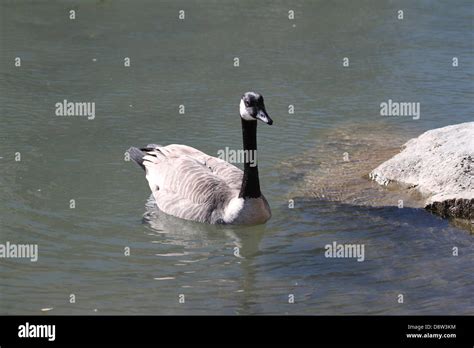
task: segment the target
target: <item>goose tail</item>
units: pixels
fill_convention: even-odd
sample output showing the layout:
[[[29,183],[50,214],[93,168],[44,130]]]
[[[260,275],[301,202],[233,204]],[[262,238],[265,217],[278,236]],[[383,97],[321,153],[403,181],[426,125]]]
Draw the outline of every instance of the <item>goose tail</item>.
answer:
[[[144,170],[145,170],[145,167],[143,163],[145,154],[143,151],[138,148],[134,147],[130,147],[127,151],[131,159],[136,163]]]

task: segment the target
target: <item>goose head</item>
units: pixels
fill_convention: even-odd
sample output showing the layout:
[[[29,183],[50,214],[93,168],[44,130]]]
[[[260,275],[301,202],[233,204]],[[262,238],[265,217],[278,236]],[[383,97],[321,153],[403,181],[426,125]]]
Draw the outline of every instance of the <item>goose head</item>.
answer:
[[[255,92],[246,92],[242,97],[240,103],[240,115],[243,120],[248,121],[254,121],[259,120],[271,126],[273,122],[267,113],[265,108],[263,96]]]

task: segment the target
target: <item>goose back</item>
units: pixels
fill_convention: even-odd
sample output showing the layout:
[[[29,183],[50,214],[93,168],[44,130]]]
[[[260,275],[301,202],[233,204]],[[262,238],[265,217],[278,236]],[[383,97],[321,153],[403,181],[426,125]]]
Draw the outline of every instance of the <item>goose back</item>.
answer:
[[[166,146],[158,146],[144,150],[143,163],[149,185],[159,209],[168,214],[184,219],[210,223],[226,223],[226,210],[232,199],[238,197],[243,175],[243,171],[229,163],[215,157],[210,156],[190,146],[174,144]]]

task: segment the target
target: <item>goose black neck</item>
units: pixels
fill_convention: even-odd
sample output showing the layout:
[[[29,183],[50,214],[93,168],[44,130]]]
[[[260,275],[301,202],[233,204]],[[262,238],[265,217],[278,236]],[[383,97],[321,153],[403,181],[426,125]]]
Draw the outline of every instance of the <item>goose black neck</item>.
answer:
[[[244,171],[241,189],[239,196],[241,198],[257,198],[261,196],[257,162],[257,137],[256,133],[257,125],[257,121],[246,121],[242,119],[243,144],[243,148],[245,151]],[[253,159],[253,164],[251,160],[251,159]]]

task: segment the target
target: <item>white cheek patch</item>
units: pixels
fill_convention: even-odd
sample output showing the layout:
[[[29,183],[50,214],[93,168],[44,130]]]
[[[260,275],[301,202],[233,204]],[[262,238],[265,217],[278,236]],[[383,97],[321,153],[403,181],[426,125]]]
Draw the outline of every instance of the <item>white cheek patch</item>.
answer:
[[[255,120],[248,112],[243,100],[241,100],[240,103],[240,114],[242,118],[248,121]]]

